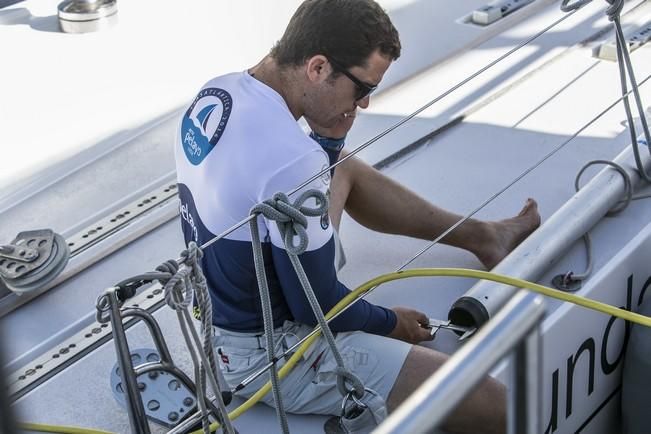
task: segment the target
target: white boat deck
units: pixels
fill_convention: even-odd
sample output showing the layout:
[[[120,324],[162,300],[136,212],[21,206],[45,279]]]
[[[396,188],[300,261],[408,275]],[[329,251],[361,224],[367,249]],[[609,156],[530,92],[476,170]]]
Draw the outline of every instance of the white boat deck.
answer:
[[[8,62],[0,88],[5,103],[0,109],[1,128],[0,197],[0,242],[8,242],[21,230],[48,227],[68,236],[142,195],[162,179],[173,184],[172,146],[179,110],[210,76],[248,67],[266,52],[299,2],[228,2],[188,1],[181,8],[149,1],[119,3],[119,27],[91,35],[56,34],[56,2],[28,0],[0,10],[0,33],[21,43],[6,44],[7,57],[16,60],[31,52],[28,63]],[[597,60],[592,54],[594,46],[612,36],[602,3],[595,2],[359,154],[367,163],[380,164],[382,171],[438,205],[464,215],[480,205],[580,129],[620,96],[617,63]],[[493,26],[480,27],[461,22],[463,17],[485,2],[473,0],[442,2],[382,0],[403,37],[404,54],[349,136],[347,149],[353,149],[563,16],[557,2],[540,0]],[[20,368],[93,322],[95,299],[104,289],[129,276],[152,269],[166,259],[175,258],[183,246],[177,216],[1,319],[10,371]],[[110,342],[17,401],[22,421],[81,425],[118,432],[128,432],[128,415],[113,399],[108,376],[116,358]],[[619,105],[477,214],[477,218],[494,220],[517,214],[528,196],[537,199],[543,222],[573,196],[575,175],[588,160],[614,158],[630,143],[623,106]],[[339,276],[350,287],[398,268],[428,243],[422,241],[371,232],[345,217],[340,230],[349,263]],[[392,282],[371,293],[370,300],[385,305],[415,305],[435,318],[446,318],[451,305],[475,283],[472,279],[424,278]],[[651,200],[639,200],[615,217],[605,219],[592,230],[595,271],[600,269],[647,225]],[[482,268],[480,263],[467,252],[437,244],[410,266]],[[585,268],[585,248],[579,239],[538,281],[547,286],[555,274]],[[188,369],[178,329],[171,326],[174,316],[166,307],[156,312],[177,362]],[[275,412],[260,406],[234,423],[243,432],[275,426]],[[639,82],[651,73],[648,46],[631,54]],[[290,426],[298,432],[312,432],[325,418],[291,416]],[[453,336],[442,331],[430,346],[451,354],[458,346]],[[129,331],[131,348],[153,347],[140,324]],[[637,2],[627,2],[623,22],[651,12],[651,4],[635,9]],[[262,20],[243,21],[253,4]],[[651,101],[651,84],[641,87],[643,102]],[[548,315],[562,304],[548,299]],[[586,171],[584,185],[600,167]],[[444,131],[422,140],[436,130],[448,126]],[[16,85],[30,82],[29,91]],[[77,393],[92,387],[92,393]]]

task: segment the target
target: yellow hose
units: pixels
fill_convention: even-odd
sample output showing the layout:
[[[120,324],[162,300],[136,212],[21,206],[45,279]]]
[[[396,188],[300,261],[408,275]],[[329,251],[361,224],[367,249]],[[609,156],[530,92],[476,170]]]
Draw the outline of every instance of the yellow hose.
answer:
[[[114,433],[106,431],[91,429],[69,426],[60,426],[43,424],[29,423],[20,423],[18,427],[20,430],[41,432],[50,433],[73,434],[114,434]]]
[[[549,297],[568,302],[617,317],[631,322],[651,327],[651,317],[645,316],[590,299],[551,288],[524,280],[495,273],[476,270],[459,268],[424,268],[405,270],[381,275],[361,285],[341,300],[324,316],[329,319],[372,288],[384,283],[396,280],[414,277],[467,277],[488,280],[533,291]],[[278,372],[279,378],[284,378],[306,351],[320,335],[320,330],[304,342]],[[228,415],[229,419],[234,420],[261,400],[271,389],[271,383],[267,382],[262,388],[257,391],[254,395]],[[218,422],[210,425],[211,432],[219,428]],[[190,434],[203,434],[200,429]]]

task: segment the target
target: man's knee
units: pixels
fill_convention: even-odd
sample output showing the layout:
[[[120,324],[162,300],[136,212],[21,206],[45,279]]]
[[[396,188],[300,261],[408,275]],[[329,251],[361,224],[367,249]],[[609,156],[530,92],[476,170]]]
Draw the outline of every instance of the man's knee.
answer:
[[[493,433],[504,433],[506,429],[506,391],[504,385],[487,376],[460,404],[443,423],[442,428],[452,432]],[[449,357],[439,352],[419,346],[413,346],[405,361],[387,401],[387,406],[390,412],[400,405],[403,401],[429,378]]]
[[[447,360],[448,356],[437,351],[418,345],[414,345],[408,355],[395,382],[387,401],[389,412],[397,407],[443,364]]]

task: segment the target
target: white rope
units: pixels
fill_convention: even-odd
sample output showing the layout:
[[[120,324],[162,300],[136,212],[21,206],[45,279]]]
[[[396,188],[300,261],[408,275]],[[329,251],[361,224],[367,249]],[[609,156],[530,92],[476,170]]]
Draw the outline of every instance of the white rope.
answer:
[[[360,380],[346,368],[344,361],[336,345],[334,336],[329,327],[313,289],[298,257],[305,251],[308,245],[307,224],[307,216],[321,216],[328,211],[328,200],[324,192],[314,189],[303,192],[292,204],[284,193],[277,193],[270,199],[253,207],[250,213],[255,216],[261,214],[269,220],[276,222],[277,226],[285,245],[285,249],[299,280],[321,330],[337,364],[337,384],[339,392],[344,396],[353,393],[360,399],[364,394],[364,386]],[[254,260],[258,285],[260,291],[270,376],[277,414],[284,432],[288,432],[286,417],[281,398],[273,338],[273,316],[262,251],[261,243],[256,218],[250,224]],[[316,199],[316,209],[304,205],[307,199]],[[352,389],[348,389],[348,384],[352,385]]]
[[[183,262],[180,267],[175,261],[167,261],[156,268],[159,273],[167,273],[169,277],[157,279],[164,285],[165,299],[168,305],[176,311],[180,326],[193,362],[197,392],[197,401],[202,415],[202,426],[205,433],[210,433],[210,427],[209,415],[205,402],[205,381],[206,374],[213,390],[219,411],[220,422],[228,434],[236,433],[229,419],[228,414],[217,379],[219,373],[215,362],[214,349],[212,345],[212,306],[208,291],[206,279],[199,264],[203,254],[195,242],[190,242],[187,249],[182,254]],[[193,298],[193,288],[201,313],[202,331],[204,338],[202,342],[194,328],[192,318],[188,310]]]

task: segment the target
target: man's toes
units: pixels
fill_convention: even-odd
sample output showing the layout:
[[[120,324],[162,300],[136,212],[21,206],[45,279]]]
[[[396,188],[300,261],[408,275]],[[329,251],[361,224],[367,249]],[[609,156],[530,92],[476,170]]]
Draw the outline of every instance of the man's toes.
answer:
[[[522,216],[527,214],[530,212],[535,212],[537,209],[537,203],[534,199],[530,198],[528,198],[524,206],[518,215],[518,216]]]

